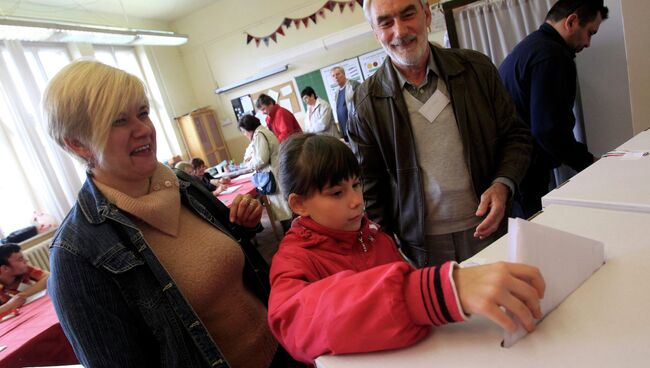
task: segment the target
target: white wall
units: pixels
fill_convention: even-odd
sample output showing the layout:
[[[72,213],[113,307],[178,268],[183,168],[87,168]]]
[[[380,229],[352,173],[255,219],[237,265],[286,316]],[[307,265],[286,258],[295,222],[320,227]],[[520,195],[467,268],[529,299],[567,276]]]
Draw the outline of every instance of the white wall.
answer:
[[[587,141],[590,151],[596,155],[600,155],[615,148],[633,136],[633,128],[630,101],[629,78],[626,63],[626,51],[624,37],[623,19],[620,0],[605,0],[605,4],[609,9],[609,18],[602,23],[597,34],[593,36],[590,47],[577,54],[576,61],[578,72]]]
[[[325,3],[320,0],[287,0],[272,2],[260,0],[250,0],[242,7],[239,1],[220,1],[173,23],[174,31],[190,35],[190,42],[181,48],[188,75],[199,106],[210,106],[216,110],[220,120],[226,125],[221,127],[234,160],[241,159],[247,142],[236,127],[235,116],[230,103],[232,99],[289,81],[295,77],[334,63],[380,48],[364,18],[362,8],[356,4],[353,12],[348,7],[341,13],[337,7],[333,12],[325,11],[325,19],[318,17],[317,24],[310,23],[306,29],[303,25],[297,30],[293,25],[285,31],[285,36],[278,36],[277,43],[270,42],[268,47],[262,43],[256,48],[254,41],[247,45],[244,31],[259,36],[268,35],[276,29],[285,17],[300,18],[310,15]],[[282,60],[290,65],[289,70],[279,74],[216,96],[212,90],[242,80],[261,71],[274,64],[273,60]],[[297,47],[311,48],[315,43],[331,37],[337,33],[363,28],[367,26],[367,33],[331,47],[317,49],[307,55],[301,55],[297,58],[283,57],[287,53],[293,54]],[[442,34],[434,34],[430,38],[442,43]]]
[[[637,133],[650,127],[650,43],[649,39],[650,35],[650,1],[646,0],[622,0],[621,3],[624,22],[623,24],[625,31],[625,43],[627,62],[627,70],[629,78],[629,87],[631,99],[633,126],[634,133]]]
[[[303,25],[298,30],[293,26],[285,31],[285,36],[278,35],[277,43],[270,42],[268,47],[262,43],[256,48],[254,41],[247,45],[244,31],[261,36],[270,34],[280,25],[284,17],[300,18],[311,14],[324,5],[323,1],[286,0],[272,3],[260,0],[249,0],[244,7],[237,1],[220,1],[173,23],[174,31],[190,35],[190,42],[182,47],[182,56],[197,103],[195,107],[210,106],[215,109],[223,125],[222,130],[234,159],[241,159],[247,142],[236,127],[235,116],[230,103],[232,99],[292,80],[297,76],[336,62],[376,49],[380,47],[370,32],[349,42],[326,50],[322,49],[296,59],[287,58],[285,62],[291,65],[288,71],[219,95],[214,94],[214,89],[242,80],[263,70],[268,66],[268,60],[288,51],[348,28],[366,23],[361,7],[356,5],[353,12],[347,7],[342,14],[337,7],[334,12],[325,11],[325,19],[318,17],[317,24],[310,23],[306,29]]]

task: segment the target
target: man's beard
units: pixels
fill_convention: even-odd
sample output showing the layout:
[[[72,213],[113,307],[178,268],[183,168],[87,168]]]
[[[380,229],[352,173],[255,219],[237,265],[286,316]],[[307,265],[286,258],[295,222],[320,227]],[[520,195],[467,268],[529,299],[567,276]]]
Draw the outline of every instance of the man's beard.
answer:
[[[393,39],[385,50],[394,62],[400,65],[409,66],[415,66],[421,61],[427,49],[427,42],[418,41],[418,44],[414,45],[415,49],[403,50],[405,52],[400,52],[391,48],[391,46],[400,46],[409,43],[417,38],[417,36],[413,34],[409,34],[404,37]]]

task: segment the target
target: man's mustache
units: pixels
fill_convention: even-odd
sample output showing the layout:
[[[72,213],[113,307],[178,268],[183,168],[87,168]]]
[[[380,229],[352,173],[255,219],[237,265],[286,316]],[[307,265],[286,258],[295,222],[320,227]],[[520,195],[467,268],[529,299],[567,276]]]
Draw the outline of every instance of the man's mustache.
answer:
[[[412,34],[402,37],[394,38],[390,43],[391,46],[401,46],[410,42],[416,39],[417,37],[416,35]]]

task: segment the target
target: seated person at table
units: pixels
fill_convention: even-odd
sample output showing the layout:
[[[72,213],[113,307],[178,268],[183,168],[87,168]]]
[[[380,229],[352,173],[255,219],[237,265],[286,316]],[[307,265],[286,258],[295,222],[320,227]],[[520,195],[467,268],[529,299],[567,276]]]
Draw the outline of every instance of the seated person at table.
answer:
[[[541,318],[539,300],[544,294],[544,282],[539,270],[528,265],[502,262],[487,265],[463,268],[451,260],[438,266],[416,269],[403,260],[391,237],[380,231],[379,226],[368,219],[364,213],[360,168],[352,151],[342,142],[330,135],[296,134],[283,143],[280,154],[281,186],[293,211],[298,215],[273,258],[271,270],[271,292],[268,311],[271,330],[280,342],[295,359],[311,364],[320,355],[355,353],[401,348],[411,345],[427,336],[431,327],[465,320],[470,313],[484,315],[509,331],[516,330],[516,321],[505,314],[511,311],[528,331],[535,329],[534,318]]]
[[[19,245],[12,243],[0,245],[0,316],[10,311],[21,306],[25,303],[26,298],[45,289],[49,273],[36,267],[28,265]]]
[[[248,167],[256,172],[271,172],[277,185],[278,175],[278,162],[279,142],[275,135],[267,128],[262,125],[259,119],[254,116],[246,113],[239,121],[238,124],[241,133],[245,135],[250,142],[244,154],[244,164]],[[277,187],[276,193],[266,195],[272,211],[275,216],[276,220],[280,221],[285,232],[289,228],[291,221],[292,214],[287,202]]]
[[[174,165],[174,168],[182,171],[188,174],[192,175],[193,168],[191,164],[189,162],[185,161],[180,161]]]
[[[205,162],[200,158],[196,157],[191,160],[192,171],[189,173],[202,182],[206,189],[213,193],[214,196],[216,196],[223,192],[227,188],[227,184],[231,181],[228,179],[216,179],[206,172],[206,168]]]

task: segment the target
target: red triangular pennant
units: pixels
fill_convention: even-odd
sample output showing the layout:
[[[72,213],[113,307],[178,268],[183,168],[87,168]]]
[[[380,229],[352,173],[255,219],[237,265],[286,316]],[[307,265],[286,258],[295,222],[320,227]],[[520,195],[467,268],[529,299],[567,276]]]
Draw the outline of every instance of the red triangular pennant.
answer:
[[[298,29],[300,28],[300,19],[294,19],[293,22],[297,30]]]
[[[353,1],[352,1],[348,4],[352,12],[353,11],[354,11],[355,6],[355,2]]]
[[[282,26],[280,26],[276,31],[276,33],[278,33],[283,36],[285,35]]]
[[[302,19],[302,23],[304,24],[305,28],[307,28],[309,23],[309,17],[306,17]]]
[[[309,17],[315,25],[317,22],[317,13],[315,13],[309,16]]]
[[[362,7],[363,5],[363,1],[365,0],[356,0],[358,4],[358,5]]]
[[[256,47],[259,47],[260,41],[260,39],[259,38],[255,38]]]
[[[347,4],[343,3],[338,3],[339,8],[341,13],[342,13],[345,8],[345,5]]]
[[[247,34],[247,39],[246,43],[247,45],[253,40],[253,36],[252,36],[249,34]]]
[[[321,10],[320,9],[318,13],[324,20],[325,18],[325,13],[323,9],[322,9]]]
[[[326,8],[330,11],[333,11],[335,7],[336,3],[333,1],[329,1],[323,6]]]
[[[274,33],[269,37],[275,42],[273,43],[277,43],[277,39],[276,41],[277,36],[276,33]]]

